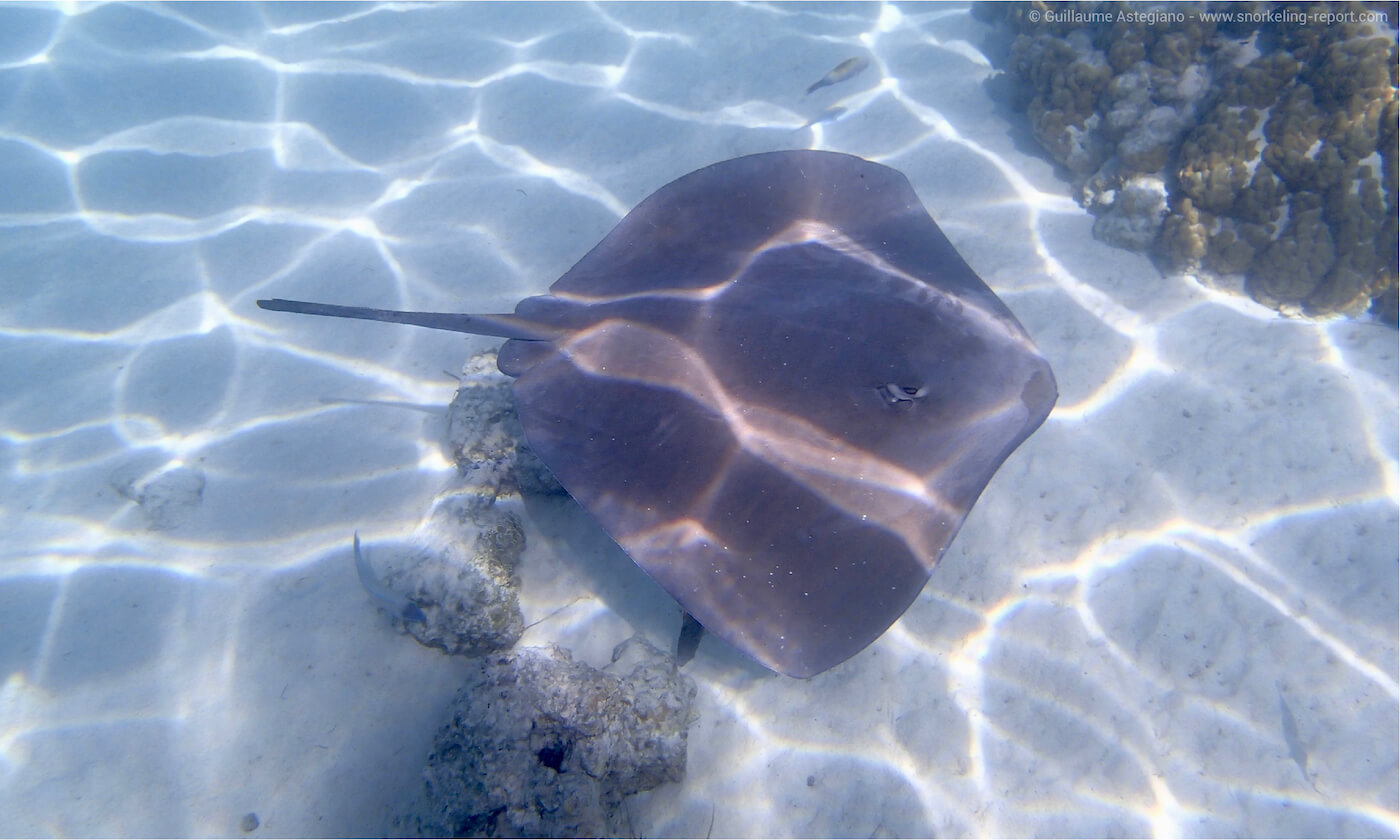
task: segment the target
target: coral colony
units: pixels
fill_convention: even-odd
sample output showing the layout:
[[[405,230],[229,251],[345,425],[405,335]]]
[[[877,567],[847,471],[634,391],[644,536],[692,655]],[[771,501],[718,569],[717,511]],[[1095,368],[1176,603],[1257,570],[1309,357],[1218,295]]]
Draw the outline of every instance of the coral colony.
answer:
[[[1065,6],[1037,3],[978,6],[977,15],[1009,25],[1017,34],[1004,68],[1016,85],[1017,104],[1028,114],[1035,139],[1073,175],[1080,201],[1097,215],[1095,235],[1110,244],[1151,253],[1166,270],[1195,273],[1219,285],[1240,287],[1258,302],[1291,314],[1359,313],[1368,306],[1394,324],[1396,317],[1394,258],[1397,246],[1396,21],[1354,3],[1291,7],[1197,4],[1156,7],[1126,3]]]

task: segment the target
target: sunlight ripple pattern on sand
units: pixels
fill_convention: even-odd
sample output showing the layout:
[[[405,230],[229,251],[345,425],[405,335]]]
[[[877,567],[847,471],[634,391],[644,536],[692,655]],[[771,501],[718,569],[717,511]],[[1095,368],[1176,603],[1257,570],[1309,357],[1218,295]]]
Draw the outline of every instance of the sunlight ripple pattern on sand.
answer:
[[[289,297],[418,310],[500,312],[545,289],[641,199],[676,176],[739,154],[805,146],[854,153],[904,171],[945,232],[1051,358],[1062,391],[1058,409],[997,474],[914,607],[871,649],[808,682],[776,678],[710,640],[687,669],[701,686],[686,781],[641,795],[628,806],[639,835],[1395,835],[1400,829],[1397,795],[1397,505],[1400,483],[1395,332],[1370,322],[1293,322],[1093,241],[1092,225],[1009,111],[988,95],[988,31],[959,6],[752,4],[21,5],[0,9],[0,86],[10,92],[0,129],[0,469],[0,834],[231,835],[251,810],[273,835],[379,834],[416,786],[428,745],[461,666],[389,633],[365,603],[346,555],[352,530],[413,540],[454,469],[442,453],[440,419],[464,357],[491,342],[380,326],[269,319],[254,298]],[[528,504],[530,546],[521,568],[527,644],[560,643],[595,665],[634,631],[665,644],[679,625],[673,606],[573,505]],[[803,98],[808,83],[849,56],[869,57],[869,70]]]

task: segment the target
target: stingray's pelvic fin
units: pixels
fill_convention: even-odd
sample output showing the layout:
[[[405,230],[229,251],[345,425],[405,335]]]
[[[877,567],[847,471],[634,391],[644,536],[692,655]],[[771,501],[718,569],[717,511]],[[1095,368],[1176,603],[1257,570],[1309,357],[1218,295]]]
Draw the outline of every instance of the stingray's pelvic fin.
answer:
[[[676,660],[678,666],[683,666],[692,660],[697,652],[698,646],[703,635],[704,627],[688,612],[683,612],[683,620],[678,639],[677,647]]]

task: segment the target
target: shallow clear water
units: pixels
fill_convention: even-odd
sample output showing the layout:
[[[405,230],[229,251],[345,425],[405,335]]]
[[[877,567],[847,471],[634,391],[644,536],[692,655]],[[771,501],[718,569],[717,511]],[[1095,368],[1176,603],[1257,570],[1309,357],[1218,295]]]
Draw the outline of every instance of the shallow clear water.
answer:
[[[1368,322],[1295,322],[1155,270],[1144,258],[1094,242],[1091,220],[984,90],[988,30],[958,6],[638,4],[16,6],[0,9],[0,623],[0,834],[234,835],[249,811],[268,835],[381,834],[418,789],[423,758],[465,665],[393,633],[360,588],[348,559],[350,532],[410,544],[454,470],[441,451],[441,416],[374,401],[445,407],[464,358],[492,342],[408,329],[270,316],[252,301],[277,296],[426,310],[498,312],[547,287],[646,195],[683,173],[743,153],[807,147],[850,152],[902,170],[950,239],[1025,325],[1056,370],[1062,397],[1050,419],[999,471],[914,607],[870,650],[808,682],[775,677],[708,640],[686,670],[700,685],[686,781],[635,797],[628,812],[638,835],[1395,835],[1397,831],[1397,368],[1395,331]],[[675,608],[574,505],[530,507],[522,586],[528,644],[560,643],[595,665],[634,631],[667,645],[679,623]],[[802,92],[845,57],[870,54],[871,68],[836,86]]]

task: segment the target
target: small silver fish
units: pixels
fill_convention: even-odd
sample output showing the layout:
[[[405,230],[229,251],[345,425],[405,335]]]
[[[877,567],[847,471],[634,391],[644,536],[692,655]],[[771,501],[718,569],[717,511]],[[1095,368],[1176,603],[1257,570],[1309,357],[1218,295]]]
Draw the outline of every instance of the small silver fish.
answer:
[[[843,106],[833,106],[822,111],[822,112],[795,131],[803,130],[824,122],[831,122],[840,119],[846,114],[848,109]]]
[[[377,580],[371,567],[361,552],[358,532],[354,533],[354,558],[358,577],[362,585],[379,606],[406,622],[426,622],[426,616],[421,609],[406,596],[395,593],[386,588]]]
[[[838,64],[822,78],[807,88],[806,94],[810,94],[818,89],[844,81],[860,73],[869,66],[869,59],[862,57],[852,57]]]

